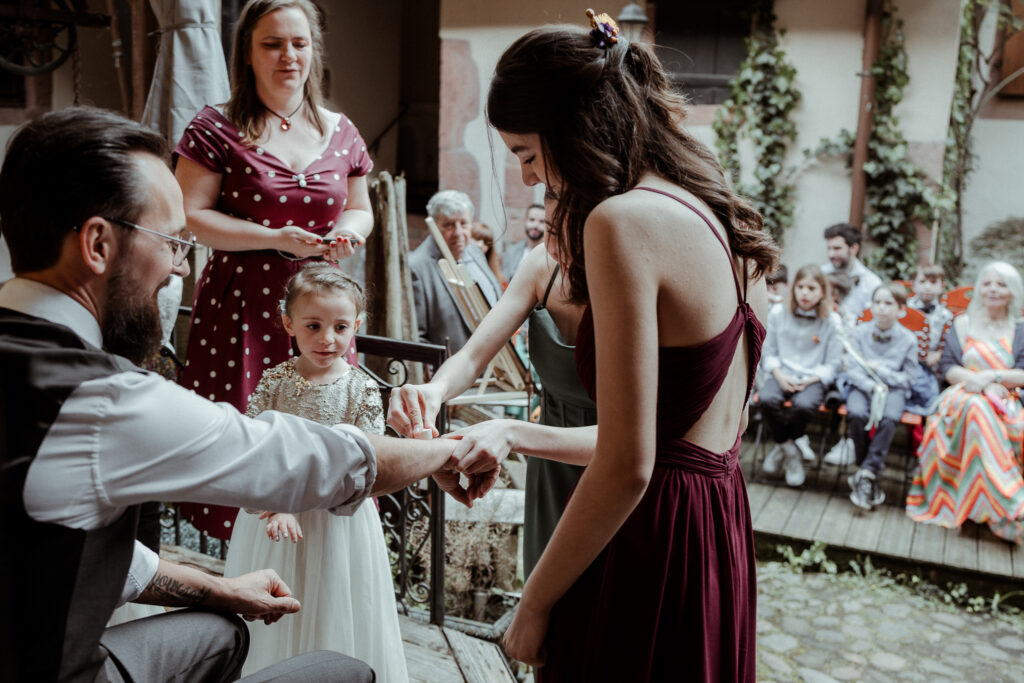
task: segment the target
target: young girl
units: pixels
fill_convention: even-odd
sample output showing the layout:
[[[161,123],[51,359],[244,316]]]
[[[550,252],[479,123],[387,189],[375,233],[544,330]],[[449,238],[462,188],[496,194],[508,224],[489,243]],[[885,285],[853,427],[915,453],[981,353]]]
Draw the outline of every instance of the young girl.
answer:
[[[871,320],[858,325],[851,334],[846,375],[851,388],[846,401],[849,425],[858,471],[847,480],[851,488],[850,499],[856,506],[869,510],[885,501],[878,480],[884,465],[884,460],[894,435],[896,423],[901,419],[917,365],[917,339],[913,332],[896,323],[905,311],[907,296],[902,285],[890,282],[877,287],[872,295]],[[873,438],[868,435],[872,426],[875,430]]]
[[[377,510],[373,502],[364,502],[351,517],[335,516],[319,509],[294,515],[278,513],[240,514],[234,528],[224,574],[232,577],[259,568],[274,568],[302,603],[302,611],[271,626],[255,623],[250,626],[251,644],[243,675],[295,655],[316,650],[332,650],[364,660],[375,670],[378,682],[405,682],[408,678],[396,608],[390,565]],[[252,417],[266,410],[289,412],[323,424],[351,423],[367,432],[384,433],[381,397],[375,381],[343,358],[359,325],[364,303],[360,287],[330,264],[308,264],[286,284],[281,318],[285,329],[293,338],[301,354],[265,371],[250,399],[247,414]]]
[[[768,316],[766,337],[761,361],[763,370],[769,375],[760,391],[760,401],[766,421],[779,448],[772,451],[765,460],[763,468],[766,473],[775,474],[782,463],[787,484],[796,487],[804,484],[805,476],[801,453],[794,441],[806,433],[807,424],[823,400],[826,388],[832,383],[839,369],[841,350],[831,306],[826,278],[818,266],[806,265],[796,273],[788,307],[775,307]],[[792,402],[788,411],[784,406],[786,400]]]

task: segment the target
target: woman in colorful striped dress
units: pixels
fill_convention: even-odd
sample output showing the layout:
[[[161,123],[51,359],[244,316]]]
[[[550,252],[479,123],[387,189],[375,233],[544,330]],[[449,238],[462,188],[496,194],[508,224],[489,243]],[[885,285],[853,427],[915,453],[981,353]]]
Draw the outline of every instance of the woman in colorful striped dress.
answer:
[[[1024,542],[1024,450],[1024,411],[1019,390],[1024,384],[1024,323],[1021,319],[1024,291],[1021,275],[1009,263],[991,262],[980,271],[967,312],[955,320],[945,344],[938,372],[951,385],[941,394],[937,413],[928,418],[918,454],[920,464],[907,499],[907,513],[914,521],[956,528],[966,520],[987,524],[996,536],[1019,544]]]

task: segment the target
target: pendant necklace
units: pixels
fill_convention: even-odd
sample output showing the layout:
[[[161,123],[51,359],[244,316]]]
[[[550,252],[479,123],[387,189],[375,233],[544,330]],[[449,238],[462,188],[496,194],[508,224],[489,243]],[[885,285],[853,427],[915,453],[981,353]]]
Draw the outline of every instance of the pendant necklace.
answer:
[[[286,116],[282,116],[265,105],[264,106],[267,111],[281,119],[280,127],[282,131],[286,132],[292,127],[291,118],[293,116],[301,109],[305,103],[303,100],[296,109]]]

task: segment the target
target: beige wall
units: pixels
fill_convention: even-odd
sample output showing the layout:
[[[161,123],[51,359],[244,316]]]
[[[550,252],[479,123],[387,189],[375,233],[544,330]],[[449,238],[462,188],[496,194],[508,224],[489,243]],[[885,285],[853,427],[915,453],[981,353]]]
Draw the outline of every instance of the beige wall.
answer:
[[[487,130],[482,111],[490,77],[500,53],[520,34],[544,22],[567,21],[581,25],[585,22],[577,4],[566,2],[480,3],[469,0],[441,0],[442,51],[450,60],[471,60],[472,76],[456,68],[451,79],[442,79],[441,154],[441,187],[473,188],[479,198],[478,216],[513,239],[521,238],[521,206],[536,194],[523,189],[516,169],[507,167],[508,156],[498,137]],[[803,149],[815,147],[822,138],[835,136],[843,129],[856,130],[863,42],[865,0],[826,3],[819,0],[775,0],[778,25],[788,31],[781,43],[798,70],[798,85],[805,99],[795,115],[799,138],[791,148],[790,163],[799,164]],[[952,94],[960,4],[957,0],[897,0],[898,9],[904,25],[910,82],[898,111],[913,159],[931,175],[939,175]],[[783,259],[792,266],[825,262],[821,233],[825,226],[848,219],[850,206],[850,176],[841,159],[812,165],[799,175],[794,227],[787,233]],[[985,120],[978,123],[977,148],[980,162],[967,192],[968,215],[973,223],[983,224],[1014,213],[1014,193],[1001,191],[1016,159],[1024,158],[1024,134],[1014,134],[1016,123]],[[695,111],[690,119],[690,131],[707,145],[713,145],[712,111]],[[445,101],[463,103],[475,99],[476,105],[471,114],[445,115]],[[749,147],[741,150],[745,170],[750,173],[754,163]],[[446,144],[451,158],[462,160],[457,164],[445,165]],[[473,89],[470,97],[462,90]]]
[[[544,1],[531,0],[515,3],[474,2],[470,0],[441,0],[442,69],[440,125],[440,165],[439,182],[442,189],[459,189],[469,192],[477,205],[477,218],[493,228],[498,240],[516,241],[523,238],[522,221],[526,206],[542,198],[543,188],[524,188],[518,166],[495,132],[487,126],[483,112],[488,87],[495,65],[503,52],[514,40],[533,27],[546,23],[570,22],[581,24],[587,20],[579,4],[563,0]]]

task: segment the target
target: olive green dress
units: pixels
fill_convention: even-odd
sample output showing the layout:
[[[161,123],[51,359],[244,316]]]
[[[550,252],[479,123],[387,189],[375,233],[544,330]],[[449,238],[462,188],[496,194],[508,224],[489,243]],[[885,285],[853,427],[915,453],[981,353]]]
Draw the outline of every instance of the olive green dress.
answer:
[[[578,379],[574,357],[574,346],[566,344],[546,307],[547,300],[558,274],[557,266],[542,300],[531,312],[528,331],[530,359],[540,380],[541,415],[540,422],[545,425],[563,427],[577,427],[597,424],[597,406],[589,397]],[[532,572],[557,525],[571,492],[584,468],[536,457],[528,457],[525,502],[524,570],[527,577]]]

